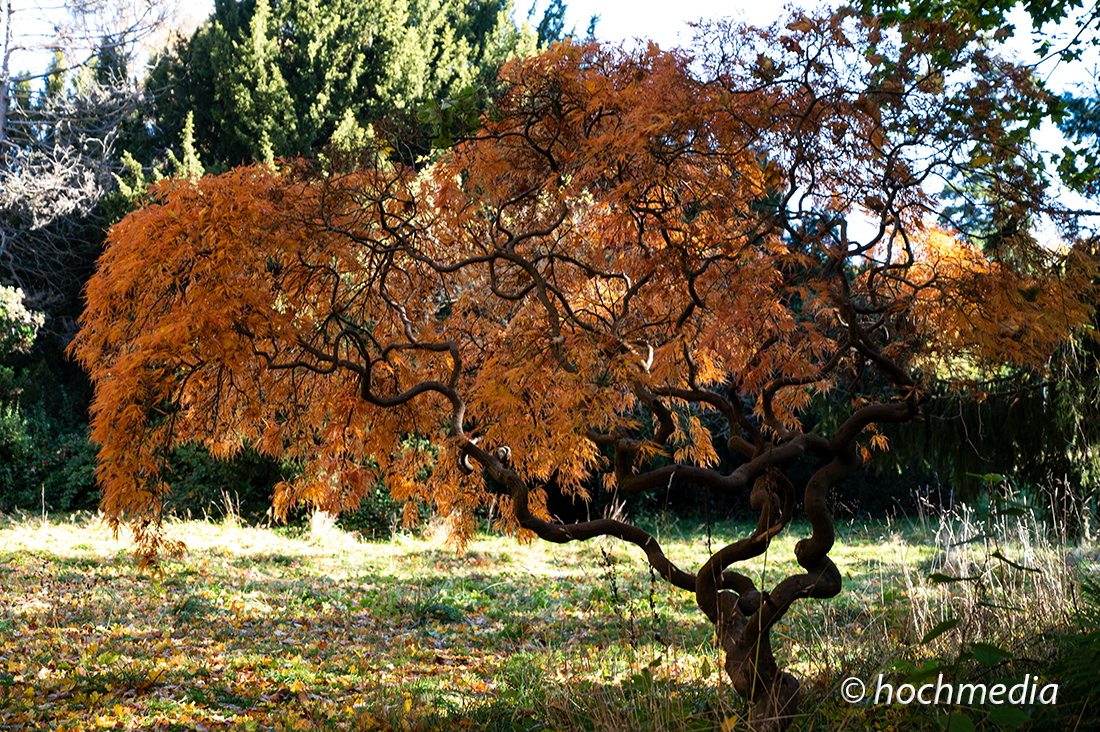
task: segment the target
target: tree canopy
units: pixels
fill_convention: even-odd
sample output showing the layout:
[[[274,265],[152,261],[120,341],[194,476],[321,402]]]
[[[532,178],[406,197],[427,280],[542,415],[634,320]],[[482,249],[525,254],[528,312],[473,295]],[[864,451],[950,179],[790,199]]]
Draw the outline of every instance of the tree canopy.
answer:
[[[756,729],[784,729],[797,705],[798,682],[776,666],[768,631],[797,599],[831,597],[841,590],[841,576],[828,555],[835,537],[826,494],[886,444],[876,425],[918,420],[933,377],[966,387],[1004,366],[1041,370],[1054,347],[1087,320],[1093,264],[1079,249],[1043,246],[1024,228],[984,251],[931,224],[940,206],[925,183],[968,161],[976,144],[987,145],[1012,205],[1059,215],[1028,166],[1014,165],[1029,149],[995,112],[1002,99],[1034,93],[1027,74],[930,24],[923,49],[891,47],[874,21],[843,13],[799,16],[766,30],[718,22],[706,29],[695,58],[650,47],[635,53],[570,42],[504,66],[498,96],[479,129],[423,172],[391,163],[385,149],[367,151],[362,168],[344,172],[307,163],[240,168],[219,177],[160,182],[144,206],[117,225],[87,291],[88,306],[74,352],[96,383],[93,420],[105,514],[117,525],[128,520],[147,558],[163,549],[161,457],[174,445],[197,441],[227,455],[247,444],[304,465],[300,478],[280,485],[274,500],[280,512],[302,501],[332,511],[350,508],[379,480],[409,506],[426,503],[449,521],[458,540],[474,527],[478,509],[493,503],[504,527],[556,543],[609,535],[640,546],[660,577],[689,592],[718,630],[735,690],[753,702]],[[754,533],[718,548],[700,568],[681,568],[640,527],[609,518],[562,525],[544,507],[547,484],[584,498],[597,490],[662,491],[674,478],[713,492],[746,491],[760,518]],[[812,526],[795,550],[802,571],[764,589],[731,566],[765,552],[798,503]],[[834,430],[815,432],[803,420],[814,396],[844,394],[850,410]],[[978,80],[941,75],[928,59],[946,50],[979,73]],[[815,470],[801,496],[783,472],[802,459]],[[892,54],[890,76],[865,61],[867,53]],[[740,459],[720,466],[715,449],[723,444]]]
[[[1052,120],[1078,144],[1065,146],[1061,151],[1050,151],[1052,165],[1064,185],[1093,197],[1100,191],[1100,182],[1097,178],[1097,90],[1094,80],[1086,87],[1084,81],[1095,76],[1094,69],[1081,68],[1087,51],[1099,47],[1100,5],[1089,5],[1079,0],[981,0],[954,0],[948,3],[941,0],[861,0],[862,12],[876,14],[883,24],[897,28],[904,43],[920,42],[919,35],[928,19],[947,24],[961,37],[980,40],[997,47],[1020,32],[1033,31],[1035,59],[1032,68],[1038,77],[1046,77],[1053,66],[1060,64],[1078,65],[1081,85],[1064,91],[1061,95],[1033,98],[1022,104],[1020,100],[1002,110],[1004,114],[1015,115],[1024,122],[1028,132],[1038,129],[1042,122]],[[1029,20],[1022,24],[1010,14],[1016,8]],[[1042,63],[1054,60],[1041,74]],[[942,56],[941,63],[950,57]]]
[[[135,48],[169,24],[172,14],[166,4],[137,3],[127,0],[95,3],[68,3],[50,12],[38,6],[5,1],[1,9],[4,45],[0,54],[0,282],[14,284],[22,289],[31,303],[50,314],[44,329],[67,343],[75,330],[81,290],[104,237],[98,205],[114,184],[113,175],[122,171],[118,155],[138,136],[145,97],[130,75],[129,65]],[[21,71],[12,64],[25,61],[28,51],[36,51],[53,60],[40,72]],[[46,41],[33,35],[35,27],[54,27],[55,36]]]

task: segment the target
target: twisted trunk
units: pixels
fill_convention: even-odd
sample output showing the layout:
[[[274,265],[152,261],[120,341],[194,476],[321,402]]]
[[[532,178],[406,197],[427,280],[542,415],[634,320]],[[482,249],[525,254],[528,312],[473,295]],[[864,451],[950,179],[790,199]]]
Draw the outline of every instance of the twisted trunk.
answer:
[[[717,626],[720,641],[726,653],[725,669],[732,681],[736,691],[751,703],[749,719],[753,730],[757,732],[781,732],[789,727],[798,709],[800,684],[791,674],[780,671],[772,652],[769,633],[763,633],[756,644],[745,644],[743,633],[748,620],[733,602],[733,614]]]
[[[726,570],[727,566],[764,553],[773,538],[791,518],[793,486],[780,473],[756,480],[751,497],[751,504],[762,513],[753,536],[717,551],[697,574],[696,601],[715,625],[717,638],[726,654],[725,668],[737,693],[751,703],[749,722],[754,732],[782,732],[790,726],[798,710],[800,685],[795,677],[779,669],[771,647],[770,630],[796,600],[804,598],[830,598],[839,593],[842,586],[841,575],[828,555],[835,537],[834,526],[825,498],[829,489],[856,471],[862,462],[856,454],[852,439],[832,446],[842,448],[839,455],[815,473],[808,483],[804,498],[804,508],[813,528],[811,536],[799,542],[795,550],[797,561],[808,571],[784,578],[769,592],[757,590],[749,578]],[[772,481],[781,486],[785,494],[782,511]]]

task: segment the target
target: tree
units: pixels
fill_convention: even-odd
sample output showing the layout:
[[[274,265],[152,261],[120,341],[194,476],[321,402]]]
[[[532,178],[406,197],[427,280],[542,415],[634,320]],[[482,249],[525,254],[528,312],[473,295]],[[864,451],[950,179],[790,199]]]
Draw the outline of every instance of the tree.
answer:
[[[54,333],[72,332],[77,309],[72,307],[97,255],[102,235],[88,218],[113,184],[113,173],[121,169],[115,156],[120,131],[126,119],[135,112],[139,97],[117,87],[105,87],[93,82],[79,92],[42,96],[30,106],[16,108],[9,122],[14,126],[6,141],[9,153],[0,172],[0,264],[5,279],[23,287],[39,307],[46,307],[55,318],[50,327]]]
[[[930,19],[950,25],[954,32],[965,38],[1001,44],[1021,30],[1009,13],[1017,7],[1030,19],[1030,30],[1039,35],[1034,51],[1037,59],[1032,68],[1037,71],[1045,61],[1078,63],[1087,49],[1099,47],[1100,4],[1087,5],[1080,0],[995,0],[914,0],[902,3],[897,0],[861,0],[861,12],[876,15],[883,24],[897,27],[904,43],[919,42],[920,28]],[[1053,119],[1067,136],[1076,138],[1078,145],[1051,152],[1051,158],[1063,183],[1070,188],[1094,197],[1100,188],[1096,173],[1098,156],[1094,145],[1080,144],[1095,135],[1097,101],[1094,90],[1085,90],[1093,95],[1081,97],[1069,92],[1027,104],[1014,104],[1001,112],[1016,115],[1029,133],[1038,129],[1043,120]],[[1095,75],[1088,70],[1081,70],[1081,78],[1090,78]]]
[[[876,426],[918,419],[933,376],[965,384],[1006,364],[1040,369],[1053,347],[1089,317],[1079,295],[1090,287],[1091,261],[1078,250],[1047,250],[1023,231],[991,256],[928,223],[938,204],[922,182],[967,157],[976,137],[996,132],[999,95],[1028,93],[1028,77],[997,63],[978,90],[960,78],[929,83],[928,54],[895,59],[896,76],[884,80],[861,59],[880,32],[875,23],[841,12],[762,30],[724,24],[709,27],[697,59],[651,48],[634,53],[568,43],[504,67],[500,94],[480,129],[423,172],[391,164],[380,149],[373,164],[345,173],[302,164],[238,169],[221,177],[161,182],[144,208],[115,227],[94,279],[74,352],[96,384],[93,418],[104,512],[117,527],[128,521],[146,561],[177,546],[161,531],[161,456],[174,445],[197,441],[226,456],[246,445],[302,463],[302,476],[276,490],[278,511],[303,502],[333,512],[353,507],[380,480],[408,507],[426,504],[449,521],[457,541],[474,529],[478,510],[493,503],[506,529],[557,543],[608,535],[639,546],[658,575],[694,598],[719,635],[735,690],[751,702],[755,730],[784,730],[798,709],[798,681],[777,667],[769,632],[798,599],[835,597],[843,578],[829,556],[835,537],[827,493],[884,445]],[[722,546],[692,572],[672,562],[654,535],[611,517],[563,525],[547,515],[546,485],[586,499],[596,491],[661,492],[675,479],[711,492],[746,491],[760,519],[753,533]],[[794,550],[802,571],[762,588],[733,565],[764,553],[800,504],[812,528]],[[848,395],[848,416],[824,435],[802,427],[815,392]],[[815,467],[801,497],[784,472],[802,460]],[[1025,155],[1017,139],[1004,134],[999,156]],[[926,35],[929,50],[950,45],[933,24]],[[1021,166],[1015,191],[1040,195]],[[716,447],[725,444],[739,462],[719,465]],[[979,56],[982,49],[957,44],[952,53]]]
[[[213,15],[191,36],[160,57],[148,83],[157,100],[157,124],[171,143],[177,142],[186,115],[194,114],[197,147],[207,165],[233,165],[309,153],[311,149],[327,142],[348,116],[365,125],[386,115],[407,114],[423,103],[451,96],[467,86],[490,81],[505,58],[533,50],[534,41],[512,25],[510,3],[500,0],[465,2],[458,0],[292,0],[284,2],[217,0]]]
[[[1090,96],[1078,96],[1068,93],[1062,96],[1065,114],[1060,123],[1061,131],[1076,142],[1077,148],[1066,148],[1059,166],[1059,174],[1068,186],[1094,198],[1100,195],[1100,155],[1100,88],[1094,86]]]
[[[1054,494],[1042,504],[1061,506],[1054,517],[1059,525],[1072,529],[1081,517],[1078,511],[1100,487],[1097,453],[1100,437],[1096,412],[1100,382],[1097,369],[1098,343],[1092,330],[1063,346],[1049,368],[1057,377],[1003,372],[983,387],[989,396],[978,403],[963,404],[942,389],[943,403],[934,407],[939,427],[905,428],[906,449],[900,459],[934,467],[941,476],[949,478],[961,495],[972,494],[981,483],[974,474],[1000,473],[1013,480],[1025,491],[1048,489]],[[876,12],[883,23],[896,25],[904,42],[917,41],[926,18],[936,18],[962,37],[979,39],[993,50],[1005,50],[1005,42],[1022,31],[1034,34],[1034,62],[1020,70],[1031,71],[1040,90],[1055,67],[1076,68],[1081,79],[1095,76],[1080,66],[1084,52],[1099,46],[1100,5],[1071,0],[1050,2],[994,0],[990,2],[923,0],[901,3],[891,0],[863,0],[862,12]],[[1037,179],[1056,178],[1065,186],[1085,196],[1077,225],[1096,242],[1097,196],[1100,192],[1097,89],[1083,84],[1074,90],[1006,99],[997,115],[1013,122],[1016,135],[1030,137],[1045,122],[1054,120],[1071,142],[1056,150],[1037,150],[1028,160],[1007,162],[1031,166]],[[944,219],[974,243],[995,250],[1001,238],[1031,228],[1036,210],[1016,205],[1016,199],[1002,181],[1013,179],[989,167],[1004,164],[1005,159],[987,154],[989,146],[975,145],[969,164],[956,169],[945,192],[955,203],[943,211]],[[1022,23],[1008,13],[1016,7],[1027,17]]]
[[[102,229],[91,217],[105,194],[114,186],[114,174],[122,171],[119,145],[139,127],[144,97],[128,71],[134,47],[171,21],[171,7],[143,2],[69,3],[54,37],[34,42],[16,33],[15,20],[45,22],[9,0],[4,3],[4,43],[0,80],[0,280],[20,286],[34,305],[51,315],[46,328],[67,342],[74,330],[80,289],[89,274],[102,239]],[[43,72],[14,74],[10,68],[17,52],[49,53],[54,60]]]
[[[565,17],[567,6],[566,0],[551,0],[545,9],[542,18],[536,26],[537,44],[539,48],[544,49],[553,43],[578,36],[575,27],[567,33],[565,29]],[[601,16],[591,15],[586,34],[587,40],[593,40],[595,36],[595,28]],[[533,3],[528,14],[528,21],[532,18],[537,7]]]

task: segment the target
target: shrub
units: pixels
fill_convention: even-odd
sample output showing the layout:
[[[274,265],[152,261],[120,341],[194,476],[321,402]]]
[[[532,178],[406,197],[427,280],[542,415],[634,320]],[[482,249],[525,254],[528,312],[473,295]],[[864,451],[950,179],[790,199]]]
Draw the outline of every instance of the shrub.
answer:
[[[179,517],[226,516],[233,515],[249,521],[258,521],[268,513],[273,487],[292,473],[294,468],[248,449],[229,460],[214,459],[204,447],[188,445],[177,448],[167,462],[165,478],[171,489],[171,499],[165,503],[166,512]]]
[[[0,285],[0,357],[13,352],[24,352],[30,349],[40,328],[44,321],[44,314],[26,309],[24,305],[24,296],[22,290]]]

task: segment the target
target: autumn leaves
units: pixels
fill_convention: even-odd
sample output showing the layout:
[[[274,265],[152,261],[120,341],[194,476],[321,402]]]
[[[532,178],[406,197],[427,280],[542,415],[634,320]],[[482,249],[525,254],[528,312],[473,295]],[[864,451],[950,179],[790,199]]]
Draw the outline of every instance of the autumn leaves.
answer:
[[[759,674],[764,683],[743,685],[760,719],[789,716],[797,704],[797,683],[755,649],[794,600],[839,592],[826,492],[861,465],[867,446],[886,446],[874,425],[915,418],[929,377],[953,377],[950,364],[1040,366],[1052,347],[1085,318],[1089,265],[1042,249],[1025,236],[1013,242],[1013,257],[994,257],[929,226],[937,203],[923,185],[971,148],[964,130],[933,114],[933,100],[984,113],[967,87],[928,86],[926,61],[901,54],[890,58],[896,83],[885,93],[880,68],[858,60],[874,44],[875,24],[843,14],[811,18],[766,31],[718,25],[704,32],[698,69],[686,56],[650,48],[633,54],[569,42],[504,67],[501,92],[479,129],[421,171],[402,167],[374,149],[375,164],[347,173],[309,164],[243,168],[216,178],[161,183],[149,204],[117,225],[88,292],[88,307],[74,351],[96,382],[94,424],[107,517],[136,523],[141,549],[150,557],[160,548],[158,455],[180,442],[202,442],[227,455],[246,443],[301,464],[300,477],[278,489],[277,509],[305,502],[333,512],[353,507],[381,479],[410,507],[426,504],[449,520],[458,539],[471,533],[479,507],[498,503],[501,524],[556,542],[610,535],[640,546],[661,576],[696,592],[703,611],[721,627],[733,678]],[[671,565],[653,536],[613,519],[560,526],[545,512],[545,485],[579,496],[596,489],[657,490],[675,480],[718,491],[750,490],[762,517],[754,535],[716,551],[698,575]],[[781,471],[811,454],[821,462],[800,499],[813,531],[798,546],[803,573],[782,580],[763,605],[754,584],[728,567],[762,551],[791,517],[795,488]],[[851,412],[832,433],[815,433],[805,419],[815,394],[848,394]],[[766,45],[773,66],[762,76],[758,53]],[[859,235],[848,222],[869,215],[872,223]],[[1021,78],[1006,73],[988,82],[1013,85]]]

